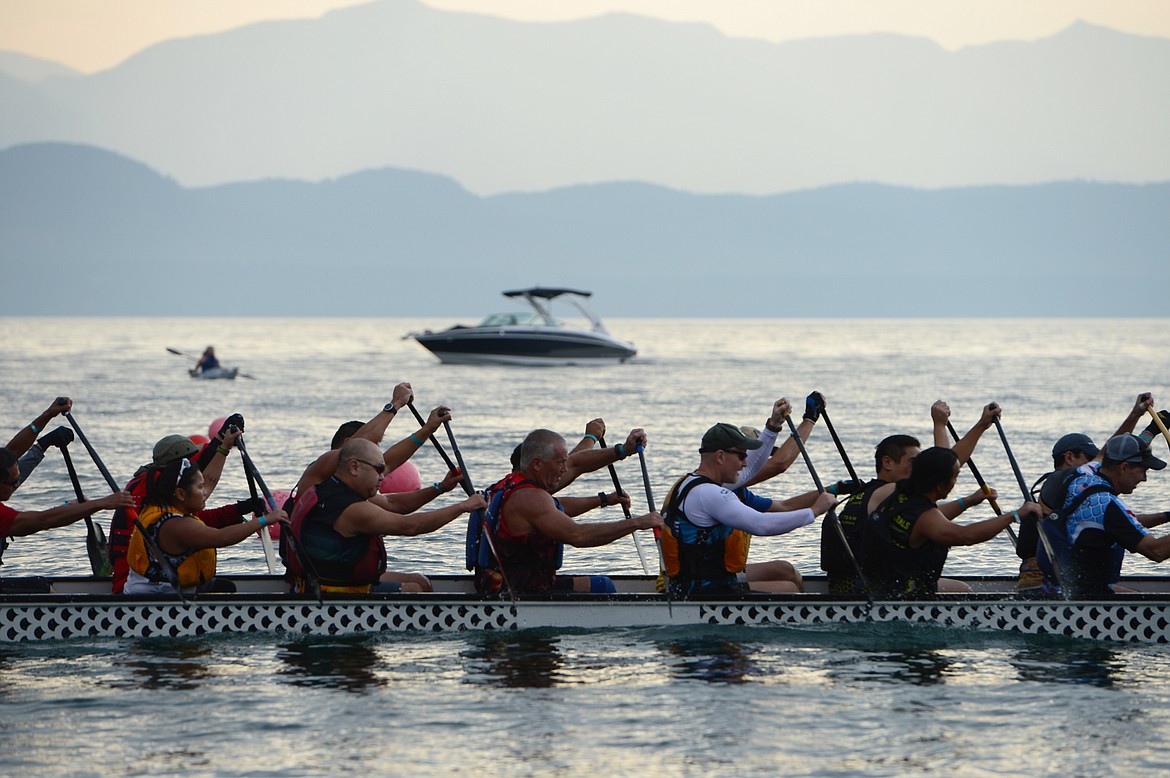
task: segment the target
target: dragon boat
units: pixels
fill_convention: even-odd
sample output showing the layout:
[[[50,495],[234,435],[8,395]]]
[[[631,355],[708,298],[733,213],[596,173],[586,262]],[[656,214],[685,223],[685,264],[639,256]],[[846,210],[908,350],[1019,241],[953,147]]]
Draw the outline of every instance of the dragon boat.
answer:
[[[868,601],[863,595],[829,595],[824,578],[806,578],[806,594],[753,595],[671,601],[655,591],[652,576],[615,576],[617,594],[560,593],[511,601],[479,597],[469,576],[433,577],[435,592],[423,594],[326,595],[319,597],[290,593],[280,576],[227,576],[238,588],[232,594],[201,594],[196,597],[112,595],[108,579],[87,577],[5,578],[0,599],[0,643],[88,638],[173,638],[236,633],[285,633],[325,635],[383,632],[548,629],[590,629],[716,625],[811,627],[845,623],[894,622],[1123,642],[1170,643],[1170,578],[1132,577],[1121,582],[1136,592],[1105,600],[1075,601],[1030,598],[1014,591],[1015,578],[995,577],[964,578],[974,592],[919,601],[891,600]]]

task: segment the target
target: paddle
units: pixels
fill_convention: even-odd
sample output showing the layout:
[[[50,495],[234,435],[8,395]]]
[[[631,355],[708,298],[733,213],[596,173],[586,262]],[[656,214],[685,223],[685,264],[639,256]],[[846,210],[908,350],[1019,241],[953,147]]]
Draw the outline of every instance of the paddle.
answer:
[[[197,363],[201,361],[200,358],[170,347],[166,347],[166,351],[172,354],[194,360]],[[252,380],[257,380],[254,375],[243,373],[237,371],[237,376],[240,377]],[[192,372],[192,376],[198,373]]]
[[[95,523],[90,516],[85,516],[87,528],[86,548],[93,575],[104,577],[112,574],[112,565],[109,557],[108,542],[104,532],[100,525]],[[61,445],[60,449],[78,501],[82,503],[86,501],[73,461],[66,445]]]
[[[997,516],[1003,513],[999,506],[995,498],[990,497],[992,491],[981,475],[973,460],[974,459],[968,458],[967,465],[971,473],[986,496],[988,496],[987,501]],[[953,425],[948,419],[946,423],[947,428],[953,439],[958,443],[959,437]],[[1018,540],[1016,535],[1010,526],[1006,528],[1008,535],[1014,547],[1018,545]]]
[[[640,561],[644,574],[650,575],[650,569],[641,544],[636,532],[631,533]],[[610,462],[608,469],[611,479],[616,491],[620,495],[626,495],[622,488],[614,465]],[[622,503],[623,512],[626,519],[632,518],[632,514],[628,506]],[[606,446],[603,435],[598,437],[598,444],[604,449]]]
[[[838,451],[852,479],[856,482],[861,482],[828,415],[826,409],[821,409],[821,417],[823,418]]]
[[[76,421],[71,412],[67,411],[63,414],[72,427],[93,461],[99,470],[114,494],[116,494],[122,491],[114,479],[96,451]]]
[[[1031,501],[1031,496],[1017,461],[1009,445],[1000,419],[997,415],[993,420],[1022,494],[1025,501]],[[1063,580],[1056,555],[1047,534],[1045,527],[1037,520],[1037,533],[1053,566],[1053,571],[1057,579],[1058,585]],[[1014,534],[1013,541],[1017,541]]]
[[[1152,405],[1147,406],[1147,411],[1166,439],[1169,447],[1170,445],[1170,433],[1157,412],[1156,412]]]
[[[250,473],[260,487],[270,510],[275,510],[279,507],[259,473],[248,453],[242,435],[236,439],[236,446],[240,451],[246,473]],[[271,536],[265,527],[261,527],[258,533],[262,544],[269,573],[273,575],[277,573],[277,567],[276,556],[273,548]]]
[[[506,575],[501,558],[497,551],[485,513],[481,510],[477,510],[472,513],[472,521],[479,520],[484,537],[487,541],[491,552],[496,561],[502,580],[511,600],[513,616],[516,614],[516,595]],[[445,419],[442,423],[456,459],[464,489],[468,496],[474,495],[475,491],[460,450],[452,431],[449,420]],[[440,446],[440,451],[446,461],[450,461]]]
[[[670,580],[666,570],[662,548],[660,530],[655,529],[654,533],[659,559],[659,573],[663,580],[665,594],[668,606],[668,614],[673,615],[673,601],[670,585]],[[656,509],[644,453],[644,446],[640,444],[635,447],[638,455],[649,512],[654,513]]]
[[[433,435],[428,437],[450,471],[457,469],[455,464],[450,458],[437,439]],[[407,406],[421,426],[425,426],[425,421],[412,402],[408,402]],[[466,490],[467,484],[461,481],[461,484]],[[472,492],[467,492],[467,496],[471,496]]]
[[[828,522],[835,528],[844,549],[862,585],[864,593],[869,603],[873,604],[873,595],[871,589],[859,563],[856,558],[845,534],[836,515],[835,508],[831,508],[826,514],[824,520]],[[793,438],[796,442],[809,472],[818,491],[823,493],[825,490],[812,462],[804,442],[799,435],[796,425],[788,413],[785,418]]]

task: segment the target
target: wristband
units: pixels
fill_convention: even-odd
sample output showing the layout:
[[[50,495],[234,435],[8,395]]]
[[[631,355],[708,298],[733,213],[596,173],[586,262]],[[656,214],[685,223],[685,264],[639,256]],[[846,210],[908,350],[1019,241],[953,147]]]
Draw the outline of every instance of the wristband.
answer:
[[[619,458],[624,460],[628,456],[625,451],[624,445],[620,443],[613,447]]]
[[[257,518],[260,528],[264,528],[267,524],[267,516],[262,515]]]
[[[608,500],[607,495],[603,492],[599,492],[597,496],[599,500],[599,508],[608,506]]]
[[[42,430],[36,426],[35,423],[30,422],[28,426],[34,433],[34,434],[38,434]]]
[[[230,454],[230,450],[220,445],[217,449],[217,453],[221,454],[226,457]]]
[[[433,486],[438,493],[441,494],[444,492],[439,482],[435,482],[434,481]]]
[[[582,438],[588,438],[592,440],[596,445],[600,442],[598,437],[590,433],[586,433]]]
[[[409,436],[410,440],[417,446],[421,447],[424,445],[424,441],[417,438],[413,431]]]
[[[837,486],[836,482],[828,486],[825,491],[834,496],[838,496]]]
[[[967,510],[967,505],[965,501],[962,497],[957,498],[961,511]]]
[[[1013,521],[1017,523],[1019,522],[1019,515],[1017,510],[1013,510],[1010,515],[1013,517]]]

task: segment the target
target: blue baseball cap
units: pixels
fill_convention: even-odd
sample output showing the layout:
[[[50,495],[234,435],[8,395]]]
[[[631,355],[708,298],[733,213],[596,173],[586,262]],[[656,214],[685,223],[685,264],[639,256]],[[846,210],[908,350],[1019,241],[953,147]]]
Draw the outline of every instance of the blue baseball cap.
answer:
[[[1082,433],[1070,433],[1063,436],[1057,441],[1052,450],[1052,455],[1057,458],[1067,452],[1080,451],[1091,459],[1095,458],[1099,452],[1099,448],[1095,445],[1090,437]]]

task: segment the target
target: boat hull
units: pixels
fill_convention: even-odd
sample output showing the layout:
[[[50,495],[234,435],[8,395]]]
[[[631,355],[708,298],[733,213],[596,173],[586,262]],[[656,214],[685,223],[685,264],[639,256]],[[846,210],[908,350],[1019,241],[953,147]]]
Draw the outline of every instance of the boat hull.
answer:
[[[864,599],[812,593],[797,595],[751,595],[735,598],[668,602],[662,595],[640,592],[645,580],[615,595],[564,594],[516,601],[485,600],[467,592],[470,584],[463,578],[447,585],[452,591],[426,594],[308,597],[279,592],[279,578],[242,577],[240,593],[207,595],[183,603],[175,597],[128,597],[100,593],[101,584],[71,584],[64,580],[48,585],[51,591],[0,595],[0,643],[87,638],[170,638],[239,633],[288,633],[308,635],[332,635],[378,632],[437,632],[532,629],[590,629],[711,625],[809,627],[839,624],[894,622],[1123,642],[1170,643],[1170,592],[1146,593],[1115,600],[1077,602],[1021,599],[1008,592],[947,595],[926,602],[882,601],[870,604]]]
[[[636,356],[636,350],[632,345],[600,333],[552,328],[528,327],[461,327],[438,332],[414,335],[416,340],[446,364],[495,364],[529,366],[551,366],[619,364]]]
[[[238,373],[238,368],[212,368],[214,369],[200,371],[196,369],[188,371],[192,378],[203,380],[234,380]]]

